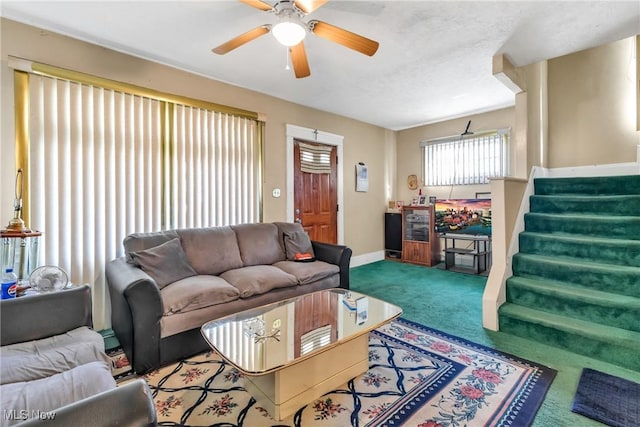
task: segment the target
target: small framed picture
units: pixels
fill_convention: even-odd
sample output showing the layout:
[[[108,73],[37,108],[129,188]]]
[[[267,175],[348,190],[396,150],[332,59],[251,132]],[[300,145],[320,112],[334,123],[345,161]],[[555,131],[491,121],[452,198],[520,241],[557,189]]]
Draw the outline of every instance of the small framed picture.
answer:
[[[421,196],[418,196],[418,200],[417,205],[420,206],[426,206],[427,204],[427,200],[428,200],[427,196],[423,195],[419,195]]]

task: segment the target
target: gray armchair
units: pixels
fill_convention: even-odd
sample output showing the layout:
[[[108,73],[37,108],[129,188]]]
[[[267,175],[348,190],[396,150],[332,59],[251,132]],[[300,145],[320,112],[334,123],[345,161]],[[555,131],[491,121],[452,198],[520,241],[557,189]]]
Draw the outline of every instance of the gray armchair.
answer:
[[[79,327],[92,327],[92,313],[91,292],[89,287],[85,285],[71,288],[56,292],[33,295],[0,301],[0,346],[5,346],[17,343],[36,340],[62,334]]]
[[[152,397],[145,380],[139,380],[118,388],[111,374],[110,361],[104,351],[104,342],[101,335],[92,330],[91,295],[89,286],[79,286],[57,292],[20,297],[15,299],[0,301],[0,392],[1,406],[4,412],[0,425],[81,425],[86,426],[129,425],[157,425],[156,416]],[[52,419],[48,419],[41,414],[51,414]]]

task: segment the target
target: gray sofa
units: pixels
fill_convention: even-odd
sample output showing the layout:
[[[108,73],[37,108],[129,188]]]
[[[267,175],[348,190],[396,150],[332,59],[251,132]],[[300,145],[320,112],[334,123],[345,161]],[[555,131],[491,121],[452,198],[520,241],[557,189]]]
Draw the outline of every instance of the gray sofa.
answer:
[[[135,372],[141,374],[209,349],[200,332],[200,328],[205,322],[247,309],[323,289],[339,287],[349,289],[349,267],[351,251],[348,247],[310,241],[300,224],[278,222],[218,227],[170,230],[161,232],[132,234],[123,240],[125,255],[108,263],[106,273],[111,301],[112,327]],[[295,253],[311,253],[316,259],[310,262],[296,262]]]
[[[0,425],[95,425],[156,425],[156,414],[151,394],[144,380],[135,381],[125,387],[117,387],[111,372],[111,363],[104,351],[104,340],[100,334],[92,330],[91,303],[90,287],[84,285],[56,292],[22,297],[0,301],[0,397],[3,414]],[[119,401],[126,401],[129,405],[125,411],[113,404]],[[92,424],[82,424],[77,421],[94,418]],[[105,416],[95,419],[97,407]],[[119,418],[123,411],[128,415],[124,418]]]

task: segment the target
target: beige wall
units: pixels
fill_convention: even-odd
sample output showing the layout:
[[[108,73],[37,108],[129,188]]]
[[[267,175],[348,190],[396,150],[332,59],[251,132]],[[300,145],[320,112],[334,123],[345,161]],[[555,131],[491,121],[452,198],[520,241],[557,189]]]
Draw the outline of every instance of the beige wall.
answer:
[[[527,172],[516,176],[527,177],[532,166],[539,166],[551,168],[635,162],[637,147],[640,142],[640,134],[636,129],[637,104],[639,100],[636,94],[637,69],[640,65],[640,60],[636,53],[636,36],[613,43],[528,65],[520,69],[525,76],[526,92],[516,98],[517,109],[526,113],[526,158]]]
[[[265,168],[264,181],[264,218],[266,222],[286,219],[286,197],[272,198],[271,189],[279,187],[284,195],[286,187],[286,160],[285,156],[286,124],[293,124],[344,136],[344,159],[340,159],[340,167],[344,167],[345,243],[353,249],[355,255],[383,250],[383,217],[387,198],[385,190],[389,167],[386,154],[394,142],[394,134],[382,128],[302,106],[120,53],[11,21],[1,19],[0,67],[1,79],[0,165],[0,226],[4,228],[12,214],[14,174],[13,73],[8,67],[6,59],[9,55],[171,93],[258,112],[266,114]],[[370,190],[366,193],[355,192],[355,164],[361,160],[369,166]]]
[[[472,121],[470,131],[479,131],[503,128],[513,127],[515,122],[515,110],[513,107],[446,121],[399,131],[397,135],[397,174],[396,197],[406,203],[419,192],[415,190],[409,190],[407,184],[407,175],[416,174],[421,180],[421,150],[419,146],[420,141],[437,138],[458,135],[464,131],[469,120]],[[475,185],[455,186],[423,188],[423,194],[440,198],[473,198],[476,192],[490,192],[490,184],[485,185]],[[516,154],[512,152],[512,157]]]
[[[640,144],[640,135],[636,130],[636,116],[635,47],[635,36],[606,45],[549,60],[548,65],[548,112],[549,118],[548,167],[561,167],[632,162],[636,160],[637,145]]]

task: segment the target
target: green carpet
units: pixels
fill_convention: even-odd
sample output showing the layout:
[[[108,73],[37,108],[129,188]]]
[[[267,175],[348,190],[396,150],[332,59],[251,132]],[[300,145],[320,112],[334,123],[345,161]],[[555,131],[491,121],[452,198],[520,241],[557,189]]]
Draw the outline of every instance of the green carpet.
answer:
[[[487,278],[442,270],[436,267],[429,268],[391,261],[382,261],[351,269],[351,288],[398,305],[404,309],[403,317],[443,331],[556,369],[558,373],[534,422],[533,427],[561,426],[566,427],[600,426],[602,424],[570,411],[572,402],[583,367],[597,370],[638,382],[640,381],[640,372],[627,369],[615,365],[505,333],[485,330],[482,326],[482,296]]]
[[[530,211],[524,215],[525,231],[519,234],[519,251],[512,258],[513,276],[506,280],[506,303],[500,309],[500,330],[619,365],[640,372],[640,248],[640,175],[627,176],[554,178],[538,178],[534,180],[535,194],[530,197]]]

